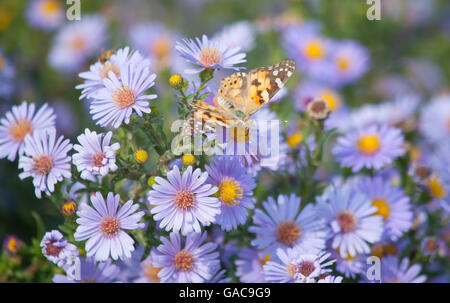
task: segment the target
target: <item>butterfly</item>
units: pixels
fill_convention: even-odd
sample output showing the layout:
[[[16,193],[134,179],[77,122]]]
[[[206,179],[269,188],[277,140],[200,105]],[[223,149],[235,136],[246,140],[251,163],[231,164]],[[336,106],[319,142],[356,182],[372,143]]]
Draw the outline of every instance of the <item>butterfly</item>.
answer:
[[[197,100],[192,106],[189,119],[183,128],[183,132],[188,135],[195,135],[214,132],[220,127],[247,126],[253,125],[250,116],[255,113],[268,103],[271,99],[285,84],[295,71],[295,62],[291,60],[284,60],[274,65],[256,68],[247,73],[241,72],[237,72],[223,79],[217,92],[214,98],[214,106],[202,100]]]

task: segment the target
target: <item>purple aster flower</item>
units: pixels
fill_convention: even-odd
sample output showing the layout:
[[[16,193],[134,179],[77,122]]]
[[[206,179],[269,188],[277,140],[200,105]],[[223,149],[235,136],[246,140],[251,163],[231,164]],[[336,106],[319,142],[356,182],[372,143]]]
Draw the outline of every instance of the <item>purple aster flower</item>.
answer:
[[[193,64],[200,66],[200,68],[184,70],[187,73],[198,73],[205,69],[226,69],[239,70],[243,67],[235,67],[234,65],[245,62],[246,53],[240,53],[240,47],[229,48],[224,46],[220,41],[215,41],[209,40],[207,36],[203,35],[201,40],[195,37],[195,41],[191,39],[184,39],[180,42],[176,43],[175,48],[184,59]]]
[[[364,167],[370,169],[379,169],[386,165],[391,164],[394,159],[404,154],[403,144],[404,140],[401,130],[396,128],[392,128],[384,125],[370,125],[370,126],[355,130],[342,137],[339,137],[336,144],[333,148],[332,152],[343,167],[351,167],[353,172],[357,172]]]
[[[254,47],[256,35],[255,30],[253,24],[247,21],[240,21],[235,23],[228,25],[221,30],[221,31],[214,35],[213,40],[223,44],[228,48],[240,47],[242,51],[246,52],[252,50]]]
[[[81,178],[90,180],[94,180],[94,176],[102,175],[103,176],[107,175],[110,171],[114,172],[118,168],[115,162],[116,158],[114,152],[120,148],[120,144],[116,142],[110,146],[110,141],[112,136],[112,132],[108,132],[103,138],[103,134],[97,134],[95,131],[93,132],[86,128],[84,133],[77,137],[80,144],[74,145],[74,149],[78,152],[73,155],[73,163],[81,174]]]
[[[46,233],[43,238],[40,244],[42,248],[42,252],[45,257],[50,261],[56,264],[60,267],[64,267],[73,263],[75,258],[79,256],[79,251],[77,247],[72,244],[67,242],[67,240],[63,239],[63,235],[57,230],[53,230]]]
[[[228,231],[236,229],[238,225],[245,224],[248,214],[248,209],[253,209],[256,200],[253,196],[253,190],[256,186],[253,176],[246,171],[245,167],[242,166],[239,161],[233,160],[233,157],[225,156],[221,157],[216,157],[211,160],[210,166],[204,166],[209,175],[207,183],[217,186],[219,189],[219,199],[221,203],[221,210],[220,214],[216,216],[216,223],[221,225],[222,229]]]
[[[370,69],[370,55],[367,49],[356,41],[348,40],[335,42],[330,58],[330,67],[328,70],[328,74],[325,80],[328,83],[336,85],[342,85],[355,82],[365,74]]]
[[[157,71],[159,71],[169,67],[173,64],[174,56],[173,49],[177,35],[163,24],[158,22],[143,22],[132,27],[129,32],[130,42],[132,46],[150,59]]]
[[[13,235],[7,235],[4,240],[3,242],[3,246],[6,251],[11,254],[15,254],[15,253],[19,252],[20,249],[22,245],[22,242],[17,236]]]
[[[343,277],[337,276],[327,275],[325,278],[321,279],[318,280],[317,283],[342,283]]]
[[[77,213],[79,217],[76,221],[79,225],[74,235],[75,241],[80,241],[87,240],[85,247],[88,257],[95,255],[96,260],[104,261],[110,256],[115,260],[119,259],[129,258],[134,250],[134,240],[123,230],[134,230],[144,228],[144,223],[139,223],[144,214],[143,211],[135,212],[139,209],[139,204],[134,204],[131,199],[121,206],[119,194],[115,195],[112,192],[108,193],[106,202],[100,192],[98,192],[91,196],[91,201],[94,208],[88,205],[84,205]]]
[[[261,283],[265,282],[264,271],[263,267],[270,258],[270,254],[265,254],[261,251],[256,250],[251,248],[241,248],[238,254],[238,258],[235,260],[236,270],[236,276],[240,278],[240,282],[249,283]]]
[[[217,197],[209,197],[219,189],[209,184],[204,184],[208,177],[208,173],[202,173],[198,167],[194,172],[191,165],[181,174],[178,166],[174,166],[172,170],[167,175],[168,181],[160,177],[155,178],[156,184],[153,185],[153,189],[148,193],[148,200],[150,205],[156,205],[150,210],[154,216],[154,220],[159,221],[159,227],[169,231],[180,232],[185,235],[193,231],[197,232],[201,232],[200,225],[207,226],[216,221],[215,217],[220,213],[221,203]]]
[[[218,266],[216,273],[213,274],[212,278],[207,281],[206,283],[230,283],[232,279],[232,277],[227,277],[226,274],[226,270],[222,269],[219,267]]]
[[[205,231],[202,233],[191,233],[187,234],[186,238],[181,238],[179,234],[175,233],[170,233],[170,240],[164,237],[160,237],[162,244],[157,247],[154,257],[152,258],[153,266],[163,268],[159,271],[158,276],[162,282],[189,283],[196,283],[209,281],[216,272],[220,264],[219,257],[219,253],[215,251],[217,244],[213,243],[206,243],[202,244],[205,240],[207,235]]]
[[[19,169],[23,169],[23,172],[19,174],[20,179],[24,179],[29,177],[33,177],[33,184],[35,187],[35,193],[36,197],[41,198],[41,193],[44,192],[48,195],[54,191],[56,183],[63,180],[63,178],[71,178],[71,157],[67,155],[72,148],[69,139],[64,140],[63,135],[56,139],[56,131],[53,129],[46,132],[34,132],[32,136],[28,134],[25,138],[25,143],[24,154],[19,157]]]
[[[27,18],[30,25],[34,28],[43,29],[47,31],[50,31],[55,29],[63,23],[65,19],[65,15],[64,2],[60,0],[33,0],[29,2],[27,13]]]
[[[389,180],[385,180],[380,177],[374,178],[367,178],[360,183],[357,187],[360,191],[368,197],[373,206],[377,207],[377,211],[375,214],[379,215],[383,218],[384,226],[383,238],[390,240],[395,241],[412,227],[413,219],[413,214],[411,210],[410,199],[409,197],[404,195],[403,189],[397,186],[393,186]]]
[[[420,121],[419,128],[425,138],[430,142],[436,144],[440,144],[446,140],[450,137],[450,95],[442,95],[434,98],[428,104],[423,107],[420,117]]]
[[[8,58],[7,59],[1,47],[0,50],[0,97],[7,99],[9,99],[14,91],[15,86],[14,79],[16,72],[15,66],[12,63]]]
[[[111,69],[108,73],[108,77],[103,79],[104,88],[100,89],[92,96],[92,100],[90,106],[90,113],[98,125],[105,127],[111,124],[114,128],[118,128],[124,121],[127,125],[134,110],[140,117],[145,113],[151,113],[150,106],[148,101],[156,98],[158,96],[154,94],[149,95],[144,93],[153,86],[156,75],[150,73],[148,59],[143,60],[133,60],[119,66],[119,71],[120,79]]]
[[[332,41],[322,36],[320,32],[320,26],[315,22],[305,22],[304,24],[291,26],[284,29],[282,37],[284,48],[288,57],[293,59],[297,64],[298,70],[307,73],[312,78],[318,80],[322,80],[327,76],[329,67],[328,64],[329,53],[333,45]]]
[[[300,212],[300,205],[301,199],[293,194],[289,196],[285,195],[279,195],[276,202],[271,196],[263,204],[264,210],[256,209],[253,216],[253,226],[249,227],[249,231],[256,234],[256,238],[250,243],[259,249],[264,249],[264,253],[275,255],[276,248],[285,248],[299,247],[303,249],[314,250],[319,250],[325,248],[325,222],[319,217],[312,204],[307,204]]]
[[[267,282],[284,283],[308,283],[317,282],[325,274],[326,274],[332,271],[328,267],[334,263],[334,260],[328,260],[330,254],[323,251],[316,251],[312,253],[298,248],[283,250],[285,249],[278,248],[276,252],[279,262],[269,261],[264,265],[265,278]]]
[[[317,215],[325,219],[328,223],[328,233],[332,239],[331,245],[333,249],[338,250],[341,256],[345,256],[349,255],[353,257],[359,254],[371,252],[368,243],[374,243],[380,240],[383,230],[383,221],[381,216],[375,214],[377,211],[377,207],[373,206],[365,195],[345,189],[330,188],[325,196],[317,197]]]
[[[24,141],[27,134],[32,134],[36,132],[42,132],[54,129],[55,121],[56,117],[53,112],[53,109],[49,107],[45,104],[35,113],[35,103],[28,104],[24,101],[21,105],[12,107],[0,121],[0,158],[8,157],[8,160],[13,161],[16,159],[16,155],[22,155],[24,151]]]
[[[381,283],[422,283],[426,281],[427,277],[424,275],[419,275],[421,271],[421,265],[417,264],[410,266],[410,260],[407,258],[402,259],[400,263],[396,256],[389,256],[381,258]]]
[[[102,17],[94,15],[83,15],[82,19],[74,22],[70,22],[63,26],[56,36],[52,47],[48,56],[49,65],[58,71],[66,73],[76,72],[90,57],[99,52],[103,45],[105,40],[107,28],[106,22]]]
[[[336,271],[344,275],[345,277],[354,279],[358,275],[364,273],[367,266],[366,261],[363,255],[350,256],[349,254],[341,256],[339,250],[331,249],[331,244],[332,240],[327,242],[328,250],[331,254],[331,258],[336,260]]]
[[[53,278],[53,282],[58,283],[110,283],[115,281],[118,274],[120,270],[116,265],[112,264],[111,260],[109,259],[104,262],[96,262],[95,258],[90,258],[80,257],[77,262],[66,270],[66,275],[56,274]]]

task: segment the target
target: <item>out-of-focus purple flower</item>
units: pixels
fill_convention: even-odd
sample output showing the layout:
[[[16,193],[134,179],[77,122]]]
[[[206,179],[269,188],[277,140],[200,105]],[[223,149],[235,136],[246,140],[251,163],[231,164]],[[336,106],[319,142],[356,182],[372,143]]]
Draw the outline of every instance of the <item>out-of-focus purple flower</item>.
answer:
[[[424,275],[420,275],[422,267],[418,264],[410,265],[410,260],[407,258],[402,259],[400,263],[396,256],[388,256],[381,259],[381,283],[422,283],[426,281],[427,277]]]
[[[386,165],[390,164],[396,158],[403,155],[405,151],[402,146],[404,141],[404,138],[400,129],[389,127],[385,125],[372,125],[351,132],[344,136],[338,138],[336,145],[333,147],[332,152],[342,167],[351,167],[353,172],[357,172],[363,168],[374,169],[379,169]]]
[[[265,254],[262,252],[255,249],[249,248],[242,248],[239,252],[236,261],[235,259],[236,271],[236,276],[240,278],[240,282],[249,283],[261,283],[265,282],[264,271],[263,267],[270,258],[271,254]]]
[[[276,248],[285,248],[299,247],[303,249],[314,250],[319,250],[324,248],[326,235],[324,231],[325,227],[325,222],[319,217],[312,204],[308,204],[299,212],[301,199],[293,194],[289,196],[283,195],[279,195],[277,202],[270,196],[267,201],[263,203],[264,211],[256,208],[253,218],[253,226],[249,227],[249,231],[256,234],[256,239],[252,240],[252,245],[259,249],[264,249],[264,253],[275,255]]]
[[[29,2],[26,15],[29,23],[33,28],[42,29],[48,31],[54,30],[64,22],[65,16],[64,1],[60,0],[33,0]]]
[[[111,260],[109,259],[104,262],[96,262],[95,258],[89,257],[80,257],[77,262],[66,270],[66,275],[56,274],[53,278],[53,282],[58,283],[110,283],[115,281],[118,274],[120,270],[116,265],[112,264]]]
[[[242,51],[247,52],[253,49],[256,36],[255,30],[253,24],[247,21],[241,21],[225,26],[222,30],[213,36],[212,40],[221,43],[230,49],[236,47],[240,47]]]
[[[436,144],[440,144],[447,140],[448,141],[450,137],[450,95],[442,95],[433,98],[428,104],[423,107],[420,118],[420,123],[419,128],[425,138],[430,142]]]

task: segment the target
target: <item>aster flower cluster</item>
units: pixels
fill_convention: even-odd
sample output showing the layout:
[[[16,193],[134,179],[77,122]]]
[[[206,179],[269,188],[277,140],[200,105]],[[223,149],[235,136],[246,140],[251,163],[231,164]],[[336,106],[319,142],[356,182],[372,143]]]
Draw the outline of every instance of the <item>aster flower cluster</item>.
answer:
[[[371,81],[374,55],[358,40],[326,38],[319,22],[299,20],[285,15],[227,25],[213,34],[189,38],[157,21],[133,21],[125,32],[127,45],[105,51],[109,21],[103,15],[88,15],[73,23],[64,23],[59,0],[36,0],[29,3],[27,19],[30,26],[48,35],[56,30],[48,55],[48,65],[66,78],[72,78],[79,101],[71,100],[76,105],[86,105],[79,124],[87,118],[93,123],[65,139],[55,121],[66,118],[54,109],[52,103],[26,102],[9,106],[0,119],[0,160],[12,162],[18,169],[16,180],[33,191],[37,199],[54,206],[61,224],[46,231],[42,230],[41,217],[33,211],[38,227],[38,239],[33,238],[31,245],[12,234],[4,238],[1,260],[9,271],[0,278],[17,279],[12,269],[19,256],[40,259],[36,266],[54,283],[114,282],[137,283],[289,283],[394,282],[417,283],[448,280],[448,271],[443,270],[448,261],[450,194],[450,95],[395,87],[387,100],[356,106],[367,101],[353,101],[368,91],[381,89],[378,80],[368,89],[356,89]],[[297,67],[296,73],[270,101],[254,102],[256,97],[266,98],[283,70],[259,69],[249,76],[242,69],[257,67],[246,63],[253,53],[262,53],[266,42],[273,46],[278,56],[292,59]],[[248,124],[229,126],[210,134],[207,129],[232,120],[230,112],[246,115],[256,105]],[[368,272],[368,260],[380,261],[380,274],[374,279]],[[197,128],[192,119],[199,117],[203,132],[186,135],[185,131]],[[237,72],[232,82],[219,84],[224,77]],[[231,86],[217,99],[218,85]],[[251,145],[261,138],[267,142],[253,150]],[[264,66],[274,65],[266,59]]]

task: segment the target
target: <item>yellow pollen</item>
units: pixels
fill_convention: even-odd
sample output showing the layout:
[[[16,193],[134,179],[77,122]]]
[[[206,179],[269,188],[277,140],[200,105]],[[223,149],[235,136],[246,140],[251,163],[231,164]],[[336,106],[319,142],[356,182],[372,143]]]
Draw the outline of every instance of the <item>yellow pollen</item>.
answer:
[[[19,118],[16,123],[13,123],[9,126],[8,131],[10,134],[13,140],[17,142],[23,142],[25,137],[27,134],[31,134],[33,130],[31,122],[26,118]]]
[[[344,211],[337,215],[336,219],[341,228],[341,230],[345,233],[353,231],[356,227],[356,223],[357,223],[356,219],[352,211],[346,210],[348,211]]]
[[[187,154],[182,156],[182,161],[183,165],[193,165],[195,162],[195,158],[194,156],[190,154]]]
[[[120,225],[119,221],[116,218],[107,216],[109,217],[104,217],[100,224],[100,229],[105,237],[112,237],[116,235],[117,235],[120,230]]]
[[[276,229],[277,239],[280,243],[281,242],[286,245],[291,245],[295,243],[300,237],[301,233],[301,228],[296,222],[292,221],[285,221],[287,222],[280,223]]]
[[[293,148],[297,147],[302,141],[303,137],[303,135],[299,132],[290,136],[286,139],[287,143],[289,146],[289,147]]]
[[[109,72],[112,71],[119,79],[120,75],[120,72],[118,66],[109,62],[105,63],[104,63],[102,68],[100,69],[99,74],[101,79],[108,78],[109,80]]]
[[[239,182],[237,182],[234,178],[230,177],[227,177],[220,183],[219,187],[219,191],[220,193],[219,197],[222,203],[229,207],[232,207],[240,203],[241,198],[242,200],[243,194],[243,190]]]
[[[223,56],[221,52],[214,47],[206,46],[202,48],[198,57],[199,62],[205,67],[207,68],[215,64],[219,63],[223,60]]]
[[[186,190],[180,190],[182,191],[178,191],[175,197],[174,201],[176,206],[181,210],[188,210],[192,208],[195,202],[195,199],[194,194]]]
[[[152,282],[160,282],[160,277],[159,279],[158,274],[162,268],[163,267],[152,267],[150,260],[149,260],[144,263],[142,272],[145,277],[147,277],[148,280]]]
[[[192,269],[194,265],[194,260],[192,254],[183,250],[180,250],[175,256],[174,262],[174,266],[177,270],[184,271],[188,271]]]
[[[0,55],[0,70],[3,70],[6,64],[6,61],[4,57]]]
[[[288,273],[290,277],[294,277],[295,273],[297,269],[297,266],[292,264],[288,263],[286,266]]]
[[[43,2],[41,8],[43,14],[49,16],[53,15],[58,12],[61,11],[61,4],[59,1],[53,0],[47,0]]]
[[[432,175],[426,184],[430,192],[433,197],[439,199],[446,198],[447,196],[447,192],[440,181],[437,177],[436,175]]]
[[[155,181],[155,176],[151,176],[147,181],[148,186],[151,187],[155,184],[157,184],[156,179]]]
[[[141,150],[137,150],[134,155],[136,161],[142,164],[143,163],[145,163],[148,159],[148,154],[145,150],[139,149]]]
[[[372,155],[376,153],[380,148],[380,141],[377,135],[376,134],[372,135],[369,135],[363,136],[357,140],[357,145],[360,152],[366,155]]]
[[[103,161],[105,157],[105,154],[102,152],[98,152],[94,154],[92,158],[92,164],[97,167],[102,167],[104,166]]]
[[[372,206],[374,206],[378,208],[377,212],[374,213],[374,215],[378,215],[382,216],[383,220],[386,220],[389,216],[390,211],[390,207],[389,206],[384,198],[377,198],[372,201]]]
[[[41,155],[41,156],[34,158],[33,169],[36,173],[43,175],[47,175],[51,170],[53,166],[53,162],[52,158],[46,155]]]
[[[312,41],[308,43],[304,51],[307,57],[308,57],[311,59],[320,59],[325,56],[324,51],[322,44],[319,40],[312,40]]]
[[[134,92],[127,86],[121,86],[121,87],[114,90],[112,98],[114,103],[119,109],[123,109],[130,106],[134,105],[136,101],[136,96]]]
[[[344,73],[350,66],[350,62],[349,58],[341,56],[336,59],[336,64],[339,70],[343,71]]]
[[[334,91],[326,89],[327,90],[322,91],[320,95],[319,94],[319,99],[321,99],[327,102],[329,106],[329,107],[332,112],[339,108],[341,103],[341,99],[339,95]]]
[[[260,259],[260,264],[263,266],[264,265],[270,260],[271,254],[269,254],[271,253],[267,254],[264,258]]]

